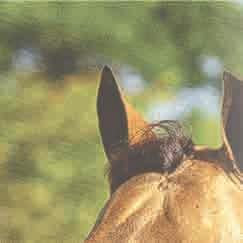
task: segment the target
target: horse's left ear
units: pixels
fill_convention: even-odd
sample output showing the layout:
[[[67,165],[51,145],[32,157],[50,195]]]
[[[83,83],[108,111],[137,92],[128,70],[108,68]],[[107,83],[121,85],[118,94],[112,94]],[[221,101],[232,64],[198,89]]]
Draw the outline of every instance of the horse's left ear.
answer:
[[[238,78],[234,76],[229,72],[225,71],[223,77],[223,91],[222,116],[222,129],[224,146],[226,149],[230,159],[235,160],[241,171],[243,170],[243,81]]]
[[[111,70],[109,67],[105,66],[102,72],[100,84],[98,92],[97,103],[97,109],[99,125],[101,135],[105,151],[108,158],[110,158],[113,148],[121,142],[130,140],[129,141],[133,140],[134,142],[140,139],[139,133],[149,125],[143,120],[143,119],[138,112],[135,111],[132,107],[125,99],[121,92],[119,87]]]

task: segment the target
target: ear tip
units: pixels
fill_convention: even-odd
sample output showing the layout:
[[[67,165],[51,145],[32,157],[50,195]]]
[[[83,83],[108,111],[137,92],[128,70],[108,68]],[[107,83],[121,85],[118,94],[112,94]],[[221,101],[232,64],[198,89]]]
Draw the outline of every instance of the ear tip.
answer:
[[[101,83],[106,82],[104,83],[111,84],[115,83],[115,79],[111,68],[107,65],[105,65],[102,70],[101,75]]]
[[[102,70],[101,75],[101,77],[98,90],[98,94],[103,95],[105,94],[103,93],[108,93],[115,92],[120,89],[119,88],[119,87],[112,72],[111,68],[107,65],[105,65]]]
[[[235,79],[234,75],[229,71],[228,70],[224,70],[223,75],[223,80],[226,81],[230,80]]]
[[[105,65],[102,70],[102,75],[101,73],[102,77],[108,75],[112,75],[112,69],[107,65]]]
[[[227,70],[226,69],[223,73],[223,78],[224,82],[232,82],[237,81],[239,84],[239,80],[241,84],[242,82],[242,78],[241,78],[237,75],[236,75],[231,72]]]

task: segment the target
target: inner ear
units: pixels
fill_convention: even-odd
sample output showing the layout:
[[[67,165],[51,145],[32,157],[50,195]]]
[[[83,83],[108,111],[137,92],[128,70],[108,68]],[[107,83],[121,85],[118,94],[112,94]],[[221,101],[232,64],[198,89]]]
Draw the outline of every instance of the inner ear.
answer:
[[[128,120],[126,111],[125,107],[120,90],[114,77],[111,70],[106,66],[102,71],[100,84],[98,92],[97,103],[97,110],[99,123],[99,127],[101,136],[105,151],[109,159],[112,153],[112,149],[120,143],[128,140],[128,124],[127,120]]]
[[[243,170],[243,81],[228,72],[224,72],[224,77],[223,75],[224,83],[224,89],[223,87],[224,93],[223,99],[222,114],[222,121],[223,137],[224,143],[230,159],[234,160],[239,167],[240,170]]]

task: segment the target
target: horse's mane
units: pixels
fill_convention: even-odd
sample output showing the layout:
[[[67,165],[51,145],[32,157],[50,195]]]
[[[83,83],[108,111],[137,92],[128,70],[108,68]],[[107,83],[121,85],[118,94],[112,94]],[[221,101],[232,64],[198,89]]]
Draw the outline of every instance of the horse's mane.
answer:
[[[150,124],[145,130],[139,132],[140,139],[136,143],[136,136],[127,141],[123,141],[114,147],[110,161],[108,171],[109,183],[110,181],[111,192],[115,192],[116,188],[133,176],[147,172],[151,172],[170,173],[174,171],[182,161],[193,155],[193,142],[190,135],[186,134],[182,125],[177,121],[168,120]],[[152,132],[153,136],[150,136]]]

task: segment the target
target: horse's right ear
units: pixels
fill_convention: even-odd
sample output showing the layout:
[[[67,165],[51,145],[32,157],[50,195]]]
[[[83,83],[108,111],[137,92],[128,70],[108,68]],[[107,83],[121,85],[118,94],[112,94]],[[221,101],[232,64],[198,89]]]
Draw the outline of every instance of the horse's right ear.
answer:
[[[229,159],[234,160],[239,167],[242,172],[243,168],[243,81],[228,72],[224,72],[223,81],[224,79],[224,85],[223,89],[224,93],[223,97],[222,114],[222,127],[224,146],[227,152]]]
[[[140,130],[145,128],[147,124],[137,112],[125,100],[121,93],[120,89],[114,77],[110,68],[106,66],[102,70],[100,85],[98,90],[97,105],[97,109],[99,125],[100,132],[105,151],[109,160],[110,158],[114,147],[122,142],[130,140]]]

